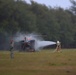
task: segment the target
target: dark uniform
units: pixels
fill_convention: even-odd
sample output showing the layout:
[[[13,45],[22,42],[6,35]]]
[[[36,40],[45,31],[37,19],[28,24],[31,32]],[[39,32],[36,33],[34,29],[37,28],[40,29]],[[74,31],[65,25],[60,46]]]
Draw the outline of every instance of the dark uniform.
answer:
[[[61,50],[61,44],[58,40],[57,43],[57,45],[56,50],[59,51]]]

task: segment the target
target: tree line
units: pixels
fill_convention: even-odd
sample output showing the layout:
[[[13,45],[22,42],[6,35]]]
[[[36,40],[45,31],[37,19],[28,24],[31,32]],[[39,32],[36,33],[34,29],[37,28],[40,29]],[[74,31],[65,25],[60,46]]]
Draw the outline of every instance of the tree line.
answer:
[[[0,38],[1,38],[0,41],[1,43],[2,41],[1,39],[6,40],[5,36],[6,37],[8,35],[13,35],[17,32],[20,31],[18,32],[23,32],[25,33],[30,32],[28,33],[35,32],[41,34],[45,40],[50,40],[55,41],[60,40],[62,44],[62,47],[67,48],[76,48],[76,1],[72,0],[70,0],[70,1],[72,5],[72,6],[67,9],[64,9],[60,7],[54,7],[52,8],[51,6],[47,6],[43,4],[40,4],[36,2],[31,0],[30,2],[32,3],[29,4],[24,0],[25,1],[21,0],[0,0]]]

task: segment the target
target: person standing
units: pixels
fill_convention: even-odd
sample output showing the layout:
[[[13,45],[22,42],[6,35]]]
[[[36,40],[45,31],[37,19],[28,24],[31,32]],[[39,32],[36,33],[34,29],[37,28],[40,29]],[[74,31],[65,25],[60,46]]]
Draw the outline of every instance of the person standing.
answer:
[[[14,49],[14,40],[12,38],[10,41],[10,55],[11,59],[14,58],[13,47]]]
[[[56,45],[57,43],[56,50],[58,52],[62,51],[61,50],[61,43],[62,42],[58,41],[57,41]]]

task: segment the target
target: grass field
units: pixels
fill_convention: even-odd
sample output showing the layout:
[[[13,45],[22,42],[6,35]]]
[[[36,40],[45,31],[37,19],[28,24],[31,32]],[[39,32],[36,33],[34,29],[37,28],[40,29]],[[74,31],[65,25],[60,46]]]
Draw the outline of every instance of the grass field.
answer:
[[[53,50],[44,50],[37,52],[14,52],[14,59],[11,59],[10,56],[10,52],[6,51],[0,51],[0,75],[76,75],[76,49],[63,49],[62,52],[53,52]]]

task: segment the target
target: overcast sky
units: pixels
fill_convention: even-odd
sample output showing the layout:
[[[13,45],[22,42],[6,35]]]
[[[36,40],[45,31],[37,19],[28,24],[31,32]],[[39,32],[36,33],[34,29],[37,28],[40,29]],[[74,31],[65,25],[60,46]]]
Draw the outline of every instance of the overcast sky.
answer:
[[[41,4],[45,4],[46,6],[50,6],[54,7],[59,6],[63,8],[68,8],[72,5],[71,4],[69,0],[32,0],[34,1]],[[24,0],[28,3],[30,3],[30,0]]]

